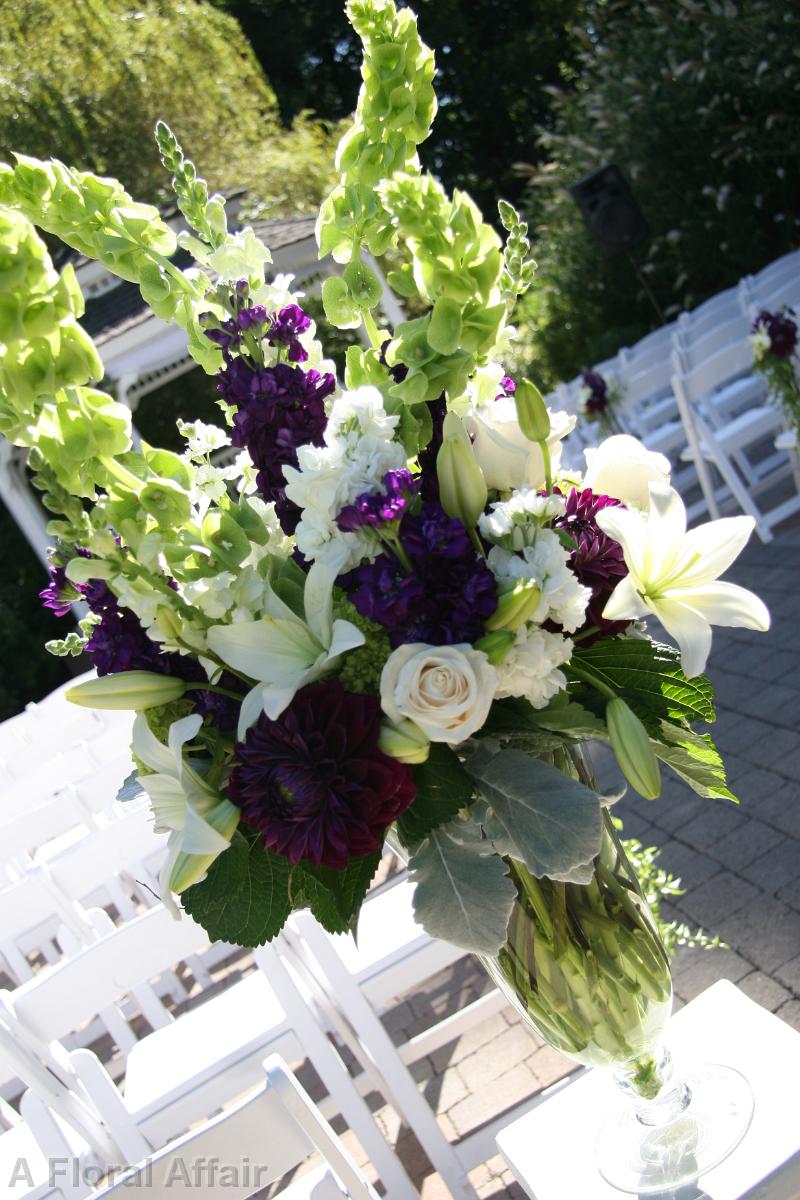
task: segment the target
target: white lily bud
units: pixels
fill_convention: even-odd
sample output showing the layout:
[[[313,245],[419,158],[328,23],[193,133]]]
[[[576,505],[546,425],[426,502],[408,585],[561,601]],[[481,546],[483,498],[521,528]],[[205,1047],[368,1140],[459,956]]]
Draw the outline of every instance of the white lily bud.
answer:
[[[660,768],[644,725],[621,697],[614,697],[606,706],[606,718],[611,744],[622,773],[634,789],[646,799],[656,799],[661,793]]]
[[[185,681],[175,677],[141,670],[130,670],[79,683],[65,692],[67,700],[79,706],[102,709],[139,711],[165,704],[178,699],[184,694],[186,687]]]
[[[381,726],[379,741],[379,748],[388,755],[405,764],[416,765],[426,761],[430,751],[430,740],[411,720],[404,720],[398,723],[384,719]]]
[[[443,426],[443,443],[438,453],[436,465],[442,507],[449,516],[460,519],[468,530],[474,528],[478,518],[485,508],[488,496],[487,486],[481,469],[476,461],[469,436],[460,418],[455,413],[451,412],[446,415]]]

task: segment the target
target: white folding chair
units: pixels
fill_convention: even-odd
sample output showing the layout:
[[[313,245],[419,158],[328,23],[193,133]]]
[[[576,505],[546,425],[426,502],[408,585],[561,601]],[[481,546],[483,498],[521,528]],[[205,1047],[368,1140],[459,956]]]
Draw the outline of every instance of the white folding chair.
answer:
[[[750,332],[751,322],[748,315],[740,310],[737,305],[737,311],[723,320],[716,322],[700,333],[690,328],[679,326],[673,337],[671,349],[677,353],[682,363],[684,371],[691,370],[720,351],[737,342],[746,341]]]
[[[408,1069],[410,1065],[452,1041],[508,1004],[505,998],[496,988],[396,1047],[378,1017],[398,995],[414,990],[440,971],[465,956],[462,950],[430,937],[414,920],[412,904],[413,885],[406,880],[365,902],[360,915],[358,942],[326,934],[307,912],[292,915],[286,937],[322,1004],[326,1003],[331,1021],[371,1077],[378,1076],[379,1089],[408,1123],[453,1195],[465,1197],[474,1194],[466,1173],[493,1153],[494,1127],[484,1128],[454,1146],[448,1141]]]
[[[70,1128],[57,1120],[34,1095],[28,1094],[24,1099],[27,1121],[18,1117],[6,1126],[5,1132],[0,1126],[0,1178],[3,1196],[9,1200],[81,1200],[90,1194],[91,1188],[80,1180],[80,1171],[68,1171],[58,1185],[53,1177],[60,1164],[83,1163],[86,1148]],[[45,1143],[41,1145],[32,1126],[31,1117],[40,1137],[45,1131]]]
[[[772,454],[761,464],[754,464],[753,474],[758,477],[756,484],[743,480],[736,467],[734,455],[755,449],[761,444],[774,442],[775,434],[784,427],[783,416],[773,405],[763,403],[764,385],[758,380],[755,385],[759,402],[748,406],[745,411],[715,428],[708,411],[720,403],[720,393],[726,388],[741,388],[743,378],[747,387],[752,386],[747,374],[752,368],[752,348],[745,340],[724,348],[692,370],[673,374],[672,385],[686,432],[689,450],[696,467],[708,509],[713,519],[720,516],[719,498],[709,468],[715,467],[741,511],[754,516],[758,534],[764,542],[771,540],[773,527],[800,508],[800,496],[796,493],[768,510],[761,510],[753,494],[792,473],[786,453],[779,452],[777,468]]]
[[[289,1200],[377,1200],[377,1195],[331,1128],[281,1058],[272,1056],[262,1064],[267,1078],[252,1094],[199,1128],[174,1141],[96,1193],[94,1200],[110,1200],[118,1196],[144,1195],[149,1200],[168,1200],[185,1195],[197,1196],[198,1181],[207,1200],[244,1200],[284,1177],[317,1153],[325,1164],[303,1175],[277,1194]]]
[[[124,1099],[98,1061],[89,1051],[77,1050],[68,1057],[110,1135],[118,1145],[146,1144],[147,1152],[207,1116],[257,1082],[260,1062],[266,1052],[279,1052],[292,1059],[309,1058],[336,1106],[360,1141],[390,1192],[404,1198],[415,1195],[407,1175],[380,1133],[366,1105],[275,947],[267,946],[258,951],[259,970],[139,1040],[129,1051],[125,1067]],[[114,930],[77,955],[39,973],[35,978],[4,997],[5,1020],[19,1042],[44,1061],[56,1044],[88,1021],[95,1012],[115,1004],[153,976],[207,946],[207,935],[187,917],[178,922],[161,906]],[[16,1073],[30,1087],[36,1088],[36,1079]],[[137,1161],[142,1151],[125,1160]]]
[[[34,868],[16,881],[0,889],[0,951],[13,980],[19,984],[31,979],[34,973],[26,955],[38,950],[48,962],[58,961],[59,954],[52,944],[61,925],[65,925],[81,943],[85,944],[94,939],[94,932],[85,912],[79,904],[64,896],[45,871]]]

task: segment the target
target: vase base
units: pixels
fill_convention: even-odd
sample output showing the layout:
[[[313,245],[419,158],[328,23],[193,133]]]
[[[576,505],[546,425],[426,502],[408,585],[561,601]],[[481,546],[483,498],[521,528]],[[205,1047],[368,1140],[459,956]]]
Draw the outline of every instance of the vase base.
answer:
[[[605,1180],[620,1191],[640,1196],[668,1193],[701,1177],[720,1163],[732,1152],[746,1134],[752,1119],[754,1100],[748,1081],[734,1068],[714,1064],[700,1067],[684,1078],[692,1096],[688,1106],[669,1123],[659,1126],[649,1126],[640,1122],[632,1105],[610,1116],[601,1130],[596,1147],[597,1169]]]

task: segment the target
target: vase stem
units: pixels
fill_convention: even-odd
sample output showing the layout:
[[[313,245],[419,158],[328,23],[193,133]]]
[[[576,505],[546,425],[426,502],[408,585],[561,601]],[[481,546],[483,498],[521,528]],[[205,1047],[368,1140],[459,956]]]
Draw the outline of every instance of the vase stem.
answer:
[[[673,1067],[671,1055],[664,1047],[650,1053],[645,1053],[614,1070],[614,1079],[618,1086],[633,1103],[639,1123],[650,1126],[661,1126],[670,1123],[687,1108],[691,1100],[691,1091],[685,1083],[673,1079]]]

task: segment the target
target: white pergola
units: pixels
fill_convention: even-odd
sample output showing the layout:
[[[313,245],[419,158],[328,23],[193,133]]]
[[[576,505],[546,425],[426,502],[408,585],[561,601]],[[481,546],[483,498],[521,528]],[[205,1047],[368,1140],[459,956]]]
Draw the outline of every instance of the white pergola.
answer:
[[[82,258],[72,260],[87,305],[83,323],[92,335],[103,360],[107,378],[113,382],[117,398],[134,412],[142,397],[197,367],[187,350],[186,332],[159,319],[144,305],[134,285],[119,280],[98,263]],[[314,236],[314,217],[254,222],[255,231],[272,251],[272,275],[288,273],[295,277],[295,286],[307,294],[318,295],[323,278],[342,269],[329,257],[320,261]],[[48,517],[26,475],[27,451],[13,446],[0,435],[0,497],[42,563],[47,563],[46,550],[52,539],[45,530]],[[374,259],[368,261],[384,286],[383,311],[392,328],[405,317]],[[176,231],[181,227],[178,214],[167,219]]]

